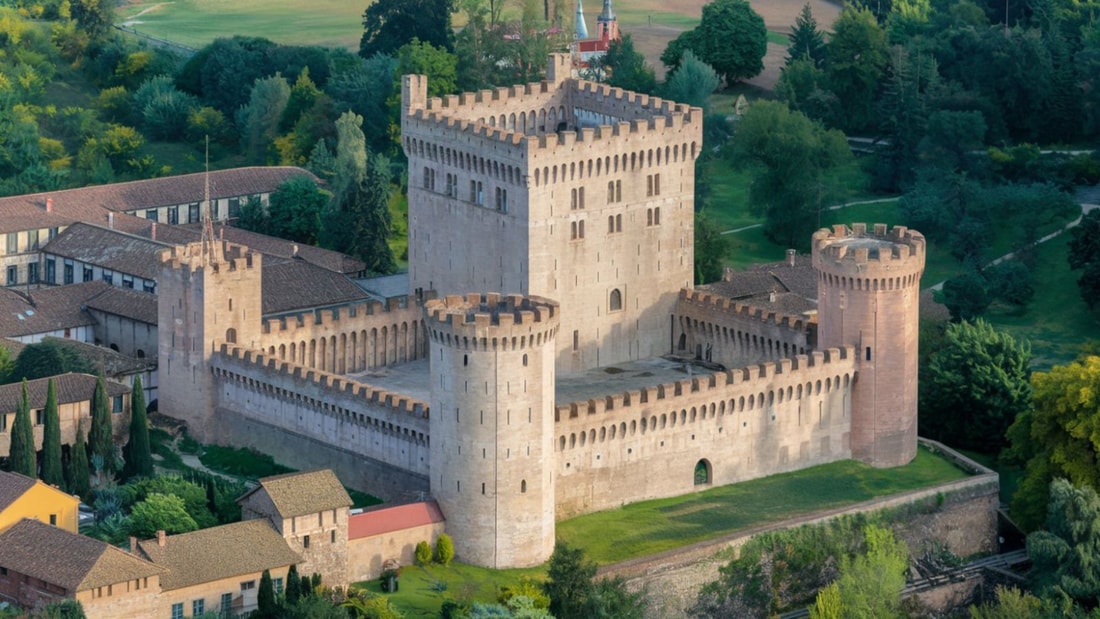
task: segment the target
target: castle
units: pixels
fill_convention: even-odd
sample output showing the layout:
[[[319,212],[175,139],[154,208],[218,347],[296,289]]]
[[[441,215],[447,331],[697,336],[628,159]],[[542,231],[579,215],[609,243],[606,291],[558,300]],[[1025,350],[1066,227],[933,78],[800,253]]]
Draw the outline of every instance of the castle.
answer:
[[[926,246],[922,234],[900,227],[854,225],[815,232],[809,276],[817,294],[797,313],[786,312],[774,290],[762,299],[741,300],[717,286],[692,287],[694,167],[702,141],[702,110],[573,78],[569,55],[554,53],[545,82],[428,99],[425,76],[404,76],[402,94],[402,144],[409,161],[409,270],[405,294],[377,292],[374,298],[290,312],[265,312],[262,302],[263,262],[257,251],[223,240],[177,246],[162,253],[158,282],[160,412],[186,420],[196,439],[254,446],[298,467],[334,467],[344,482],[389,498],[427,492],[438,501],[460,560],[496,568],[540,565],[553,551],[556,519],[849,458],[884,467],[906,464],[916,453],[917,307]]]

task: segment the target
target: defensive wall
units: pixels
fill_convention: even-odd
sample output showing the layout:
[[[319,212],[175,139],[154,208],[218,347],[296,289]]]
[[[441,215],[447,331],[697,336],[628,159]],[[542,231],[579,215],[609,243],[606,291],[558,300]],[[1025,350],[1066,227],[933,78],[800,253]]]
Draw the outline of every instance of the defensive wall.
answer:
[[[674,338],[677,342],[677,351],[729,367],[738,367],[747,364],[790,357],[794,355],[805,354],[816,347],[816,323],[806,317],[786,315],[738,303],[728,298],[702,291],[685,289],[680,292],[676,309]]]
[[[391,298],[385,303],[374,301],[263,318],[260,349],[266,350],[268,356],[306,367],[337,374],[353,373],[423,358],[426,347],[421,308],[411,296]]]
[[[245,445],[276,455],[281,462],[297,468],[324,466],[335,469],[347,484],[388,499],[427,490],[428,456],[428,404],[402,395],[380,390],[353,380],[276,359],[259,352],[223,344],[219,354],[213,356],[210,363],[214,386],[218,442]]]
[[[972,477],[926,488],[870,500],[846,507],[823,510],[777,523],[759,526],[656,554],[601,567],[597,574],[602,577],[623,577],[632,590],[647,588],[651,603],[660,610],[662,616],[685,616],[703,586],[719,577],[719,568],[738,556],[743,545],[755,536],[774,531],[824,523],[834,519],[853,515],[892,512],[891,526],[898,538],[908,545],[911,556],[921,556],[934,543],[964,559],[998,552],[997,508],[999,501],[998,474],[935,441],[921,439],[922,444],[972,473]]]
[[[774,362],[706,375],[557,407],[554,426],[557,485],[556,515],[558,519],[617,507],[635,501],[680,495],[697,490],[849,458],[850,390],[856,369],[853,348],[823,350]],[[706,484],[696,484],[695,469],[701,461],[707,469]]]

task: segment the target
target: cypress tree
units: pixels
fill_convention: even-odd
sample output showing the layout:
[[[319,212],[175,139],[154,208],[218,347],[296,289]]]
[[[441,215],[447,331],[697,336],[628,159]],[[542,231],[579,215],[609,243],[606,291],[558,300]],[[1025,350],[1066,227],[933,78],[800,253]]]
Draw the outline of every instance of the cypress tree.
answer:
[[[258,603],[257,611],[255,615],[264,619],[275,618],[277,609],[272,578],[269,570],[265,569],[262,574],[258,591],[257,605]]]
[[[90,488],[89,481],[89,467],[82,419],[78,423],[75,439],[71,448],[67,472],[68,490],[73,494],[83,497],[87,496]]]
[[[286,605],[291,606],[297,603],[301,595],[301,588],[300,579],[296,565],[291,565],[288,572],[285,588]]]
[[[152,477],[154,473],[154,465],[151,452],[146,408],[142,383],[140,375],[134,378],[132,401],[132,414],[129,429],[129,440],[126,450],[126,465],[130,475],[142,477]]]
[[[9,460],[12,471],[34,478],[36,477],[37,463],[32,422],[30,417],[27,388],[27,382],[24,378],[22,385],[22,396],[17,408],[15,419],[13,423],[9,456]]]
[[[65,487],[63,472],[59,414],[55,383],[51,378],[48,382],[47,394],[44,412],[44,432],[43,445],[42,480],[46,483],[61,488]]]
[[[92,426],[88,437],[92,458],[99,457],[101,461],[102,472],[109,474],[115,472],[115,453],[111,415],[104,378],[101,374],[97,380],[92,410]]]

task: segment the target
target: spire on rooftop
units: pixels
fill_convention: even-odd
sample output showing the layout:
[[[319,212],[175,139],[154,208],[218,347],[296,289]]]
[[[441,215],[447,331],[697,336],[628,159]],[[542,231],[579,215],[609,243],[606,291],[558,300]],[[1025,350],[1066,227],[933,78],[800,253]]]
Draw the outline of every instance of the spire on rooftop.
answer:
[[[576,36],[577,40],[584,40],[588,38],[588,32],[583,12],[582,0],[577,0],[576,17],[575,15],[576,27]]]
[[[601,13],[598,17],[598,21],[614,21],[616,18],[612,6],[611,0],[604,0],[603,5],[603,9]]]

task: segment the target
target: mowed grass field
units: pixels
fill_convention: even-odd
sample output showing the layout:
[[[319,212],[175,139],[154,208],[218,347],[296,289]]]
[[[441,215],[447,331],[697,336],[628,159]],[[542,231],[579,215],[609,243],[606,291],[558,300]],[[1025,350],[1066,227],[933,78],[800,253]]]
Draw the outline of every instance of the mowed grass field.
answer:
[[[264,37],[281,44],[341,47],[357,50],[362,32],[362,15],[369,2],[362,0],[176,0],[163,2],[143,1],[124,1],[117,11],[117,21],[141,33],[168,40],[190,47],[200,48],[216,38],[240,35]]]
[[[118,10],[118,22],[145,34],[198,48],[217,38],[237,35],[262,36],[282,44],[337,46],[357,50],[362,32],[362,16],[370,0],[124,0]],[[661,68],[659,56],[669,42],[681,32],[698,24],[705,0],[620,0],[614,5],[622,32],[631,34],[637,47],[654,67]],[[755,10],[762,15],[770,32],[768,40],[785,45],[783,37],[775,33],[787,33],[805,0],[750,0]],[[830,24],[839,12],[839,6],[823,0],[810,0],[818,23]],[[589,31],[594,36],[597,16],[602,7],[602,0],[591,0],[583,6]],[[567,3],[567,28],[572,29],[575,1]],[[453,20],[457,26],[464,22],[463,15],[456,15]],[[518,13],[518,1],[505,10]]]

